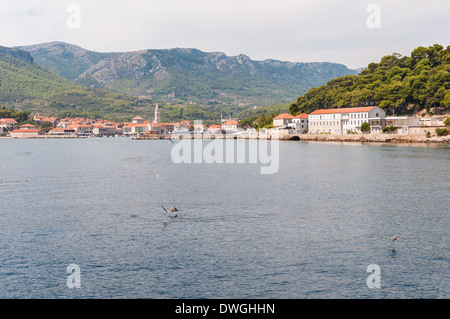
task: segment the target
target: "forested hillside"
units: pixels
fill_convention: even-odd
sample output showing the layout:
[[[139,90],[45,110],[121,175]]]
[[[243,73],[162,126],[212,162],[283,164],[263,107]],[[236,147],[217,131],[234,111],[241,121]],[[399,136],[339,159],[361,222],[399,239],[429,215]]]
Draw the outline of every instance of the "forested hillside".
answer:
[[[45,113],[56,112],[82,113],[91,117],[99,117],[104,115],[127,114],[134,114],[137,108],[151,107],[151,101],[113,92],[103,89],[92,89],[74,83],[49,71],[35,62],[29,53],[20,50],[0,47],[0,103],[9,106],[19,105],[21,109],[38,110]]]
[[[376,105],[385,110],[387,114],[411,114],[425,109],[430,112],[439,113],[450,111],[450,46],[444,47],[437,44],[428,48],[419,47],[412,51],[411,56],[402,56],[396,53],[383,57],[379,63],[372,63],[357,76],[344,76],[329,81],[326,85],[310,89],[307,93],[299,97],[296,102],[291,104],[289,109],[292,114],[307,113],[320,109]]]

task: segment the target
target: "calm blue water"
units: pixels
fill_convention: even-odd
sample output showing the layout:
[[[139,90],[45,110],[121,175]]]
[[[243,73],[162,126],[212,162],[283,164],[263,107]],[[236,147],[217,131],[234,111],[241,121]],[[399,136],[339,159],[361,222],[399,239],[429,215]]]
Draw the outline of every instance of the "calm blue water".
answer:
[[[260,164],[173,164],[170,155],[173,145],[163,141],[134,141],[124,138],[96,138],[67,140],[0,140],[0,298],[450,298],[449,206],[450,202],[450,149],[445,147],[412,147],[358,144],[286,142],[280,143],[280,168],[276,175],[260,175]],[[81,270],[81,289],[69,289],[66,284],[68,264],[78,264]],[[381,288],[369,289],[366,284],[369,264],[378,264],[381,270]],[[179,217],[173,222],[162,214],[161,204],[180,208]],[[399,240],[393,243],[388,239],[397,234]]]

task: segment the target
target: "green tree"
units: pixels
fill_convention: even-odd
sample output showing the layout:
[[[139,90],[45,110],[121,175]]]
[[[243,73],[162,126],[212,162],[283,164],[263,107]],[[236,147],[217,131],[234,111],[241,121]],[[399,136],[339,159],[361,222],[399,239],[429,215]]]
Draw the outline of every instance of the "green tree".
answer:
[[[361,124],[361,126],[360,130],[364,133],[365,133],[369,132],[371,128],[370,129],[370,124],[366,122],[365,122]]]
[[[257,129],[264,128],[272,128],[273,126],[273,113],[271,116],[267,115],[267,117],[263,112],[258,119],[257,128]]]
[[[435,133],[436,131],[437,136],[445,136],[449,134],[449,130],[446,128],[436,128]]]
[[[396,53],[381,58],[380,63],[370,63],[366,69],[362,71],[356,76],[346,76],[333,79],[323,86],[313,88],[303,95],[298,97],[296,102],[289,106],[290,114],[297,114],[301,112],[309,113],[318,109],[365,106],[378,106],[390,114],[410,114],[425,108],[429,111],[431,107],[440,112],[450,111],[450,46],[444,47],[438,44],[429,47],[419,47],[413,50],[410,57],[406,56],[403,57]]]
[[[382,131],[384,133],[388,133],[396,131],[398,129],[394,126],[387,126],[383,128]]]
[[[444,125],[449,126],[450,126],[450,117],[447,117],[445,121],[444,120]]]
[[[46,121],[42,123],[41,127],[42,129],[49,128],[53,127],[53,123],[51,122]]]

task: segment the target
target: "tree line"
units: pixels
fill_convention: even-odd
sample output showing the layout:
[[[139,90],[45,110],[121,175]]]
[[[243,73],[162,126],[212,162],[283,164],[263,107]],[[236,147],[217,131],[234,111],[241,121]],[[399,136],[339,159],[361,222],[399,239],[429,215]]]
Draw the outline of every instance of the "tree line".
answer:
[[[368,67],[355,76],[346,76],[333,79],[323,86],[312,88],[288,107],[291,114],[310,113],[318,109],[369,106],[377,106],[386,111],[389,115],[412,114],[425,109],[430,114],[444,112],[450,111],[450,45],[445,48],[441,45],[436,44],[429,47],[419,47],[413,50],[410,56],[402,56],[397,53],[383,57],[379,63],[370,63]]]
[[[3,106],[4,107],[0,107],[0,118],[12,118],[16,120],[19,124],[27,122],[29,120],[30,112],[28,111],[16,111],[12,108],[7,108]]]

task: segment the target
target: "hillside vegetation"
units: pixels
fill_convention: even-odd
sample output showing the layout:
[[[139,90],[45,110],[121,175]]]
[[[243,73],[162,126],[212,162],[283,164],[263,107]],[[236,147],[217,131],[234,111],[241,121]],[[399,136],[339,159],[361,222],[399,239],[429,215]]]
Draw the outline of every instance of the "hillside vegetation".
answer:
[[[136,108],[151,107],[151,101],[113,92],[103,89],[88,88],[56,75],[35,62],[29,53],[20,50],[0,47],[0,103],[6,105],[34,111],[38,110],[44,113],[57,113],[61,112],[82,114],[92,117],[110,116],[136,113]]]
[[[109,91],[101,88],[89,88],[75,83],[53,73],[35,62],[30,54],[22,50],[0,47],[0,103],[6,107],[14,107],[20,116],[27,117],[30,112],[62,117],[75,117],[79,116],[93,118],[103,118],[113,120],[123,120],[128,121],[137,114],[148,119],[153,119],[155,102],[149,99],[134,97]],[[204,105],[190,104],[178,104],[172,105],[159,100],[162,121],[171,122],[183,120],[202,120],[206,123],[220,123],[220,118],[239,117],[257,112],[257,110],[241,105],[229,105],[215,101],[210,101]],[[16,117],[11,113],[13,109],[8,108],[8,112],[2,110],[3,117]],[[280,106],[272,105],[260,109],[278,109]],[[282,105],[286,111],[289,104],[287,103]],[[19,122],[25,121],[21,117]]]
[[[205,52],[195,49],[178,48],[163,50],[146,50],[127,52],[100,53],[87,50],[71,44],[60,42],[53,42],[20,47],[32,55],[35,61],[55,73],[79,84],[94,88],[103,88],[133,96],[150,97],[154,100],[162,100],[172,104],[179,103],[186,104],[192,102],[205,105],[211,101],[231,105],[263,106],[284,101],[288,103],[314,86],[319,86],[336,77],[358,73],[341,64],[324,62],[298,63],[273,60],[255,61],[244,55],[230,56],[220,52]]]
[[[441,113],[450,111],[450,46],[444,47],[437,44],[428,48],[419,47],[412,51],[411,56],[402,56],[396,53],[383,57],[379,63],[372,63],[358,75],[341,77],[331,80],[325,85],[311,89],[305,94],[299,97],[296,102],[291,104],[289,108],[290,113],[295,114],[304,112],[309,113],[318,109],[365,106],[375,105],[385,110],[387,114],[411,114],[425,109],[430,112]]]

